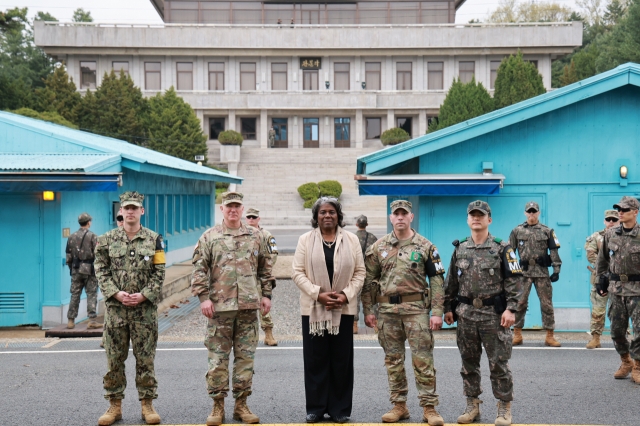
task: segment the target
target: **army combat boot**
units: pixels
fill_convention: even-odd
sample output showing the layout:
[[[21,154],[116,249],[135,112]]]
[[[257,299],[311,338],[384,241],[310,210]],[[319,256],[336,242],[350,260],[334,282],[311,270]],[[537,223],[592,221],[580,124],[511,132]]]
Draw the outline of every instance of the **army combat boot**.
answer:
[[[248,407],[246,397],[236,399],[235,404],[233,416],[234,420],[240,420],[245,423],[250,424],[259,423],[259,417],[252,413]]]
[[[410,416],[409,410],[407,409],[406,402],[395,402],[393,408],[382,416],[382,421],[386,423],[392,423],[396,422],[400,420],[408,419]]]
[[[505,401],[499,400],[497,405],[498,411],[495,423],[496,426],[509,426],[512,424],[511,405],[511,401]]]
[[[554,334],[553,330],[547,330],[546,333],[545,344],[546,346],[555,347],[559,347],[562,345],[554,338]]]
[[[457,423],[462,424],[466,424],[471,423],[480,417],[481,412],[480,411],[480,405],[482,402],[480,399],[472,397],[467,397],[467,405],[463,414],[458,417]]]
[[[211,414],[207,417],[206,424],[208,426],[216,426],[221,425],[224,421],[225,414],[224,409],[224,399],[214,399],[214,403]]]
[[[121,402],[123,401],[120,399],[110,399],[110,406],[106,412],[99,418],[98,425],[103,426],[107,426],[111,425],[115,422],[122,419]]]
[[[512,343],[513,346],[521,345],[523,344],[522,329],[523,328],[516,328],[518,327],[514,328],[514,333]]]
[[[75,320],[71,318],[68,319],[67,329],[74,329],[75,327]]]
[[[147,424],[158,424],[161,422],[161,418],[155,410],[152,404],[152,399],[143,399],[141,402],[142,413],[142,417]]]
[[[634,365],[631,373],[631,377],[632,379],[635,383],[640,385],[640,360],[634,360]]]
[[[592,334],[592,336],[591,340],[587,343],[586,347],[587,349],[591,349],[600,348],[601,346],[600,339],[600,335],[598,334]]]
[[[630,373],[632,371],[633,365],[632,361],[630,357],[629,353],[621,356],[621,360],[622,362],[618,370],[614,374],[614,379],[623,379],[627,377]]]
[[[444,426],[444,421],[442,417],[435,409],[433,405],[426,405],[423,410],[423,422],[427,422],[430,426]]]
[[[272,333],[272,328],[267,328],[263,331],[265,332],[265,336],[264,343],[269,346],[277,346],[278,344]]]
[[[98,329],[103,327],[103,324],[99,323],[95,321],[95,318],[92,318],[87,325],[87,329]]]

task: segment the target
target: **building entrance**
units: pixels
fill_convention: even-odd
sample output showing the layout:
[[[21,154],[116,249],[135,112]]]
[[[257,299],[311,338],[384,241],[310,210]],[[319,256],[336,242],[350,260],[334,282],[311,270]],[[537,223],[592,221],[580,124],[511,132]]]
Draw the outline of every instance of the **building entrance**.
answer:
[[[288,118],[272,118],[272,125],[276,133],[273,148],[288,148],[288,132],[287,128]]]

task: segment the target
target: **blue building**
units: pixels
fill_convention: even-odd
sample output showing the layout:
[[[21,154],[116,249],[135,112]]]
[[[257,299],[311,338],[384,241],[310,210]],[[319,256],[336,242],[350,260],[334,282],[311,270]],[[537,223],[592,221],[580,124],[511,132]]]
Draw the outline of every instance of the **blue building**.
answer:
[[[437,245],[447,267],[453,248],[451,241],[470,235],[466,222],[466,205],[477,198],[488,201],[492,207],[493,223],[489,229],[493,235],[506,239],[516,225],[525,221],[524,204],[532,199],[541,206],[541,222],[555,229],[561,243],[560,253],[563,263],[559,281],[555,283],[553,300],[556,311],[556,327],[560,330],[588,330],[590,314],[588,262],[583,247],[587,236],[603,227],[603,212],[625,195],[640,196],[640,65],[626,64],[608,72],[450,127],[359,158],[357,162],[357,178],[360,195],[387,195],[389,200],[408,197],[415,207],[414,228]],[[538,296],[532,290],[526,321],[526,327],[541,327]]]
[[[3,243],[0,248],[3,270],[0,276],[0,326],[31,324],[50,326],[65,322],[70,296],[69,292],[70,278],[65,262],[66,237],[78,229],[77,216],[86,211],[93,217],[91,230],[98,236],[115,227],[115,217],[119,208],[119,194],[128,190],[136,190],[146,195],[143,225],[163,235],[165,240],[167,265],[190,258],[193,248],[202,232],[214,223],[215,182],[242,183],[239,178],[122,141],[0,111],[0,227]],[[85,312],[86,301],[83,297],[79,313]]]

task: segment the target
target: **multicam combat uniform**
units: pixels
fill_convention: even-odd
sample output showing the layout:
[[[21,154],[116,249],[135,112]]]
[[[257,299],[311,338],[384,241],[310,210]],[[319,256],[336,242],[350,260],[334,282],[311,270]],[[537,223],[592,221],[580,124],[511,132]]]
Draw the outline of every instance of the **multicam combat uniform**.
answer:
[[[373,305],[378,302],[378,340],[385,353],[385,365],[387,370],[390,392],[390,402],[395,403],[407,402],[408,387],[404,365],[405,359],[405,339],[409,342],[420,406],[438,405],[438,396],[436,392],[436,378],[433,357],[433,337],[430,327],[429,310],[435,316],[443,316],[443,281],[444,270],[436,246],[413,230],[413,238],[399,242],[394,233],[386,235],[371,246],[366,253],[365,264],[367,272],[362,294],[364,316],[373,314]],[[379,282],[379,296],[373,301],[372,286]],[[425,278],[429,276],[429,286]]]
[[[259,228],[260,232],[262,233],[262,237],[266,243],[271,257],[271,263],[273,267],[276,263],[278,254],[277,244],[275,239],[271,233],[267,230],[263,228]],[[261,315],[260,319],[261,327],[263,331],[267,329],[272,329],[274,326],[271,315],[271,311],[265,315],[259,314]],[[276,287],[275,279],[272,283],[272,290]]]
[[[588,237],[584,246],[587,258],[592,267],[590,281],[591,285],[590,298],[592,306],[591,313],[591,318],[590,331],[592,335],[602,335],[605,323],[605,318],[608,298],[608,294],[601,296],[596,290],[597,279],[596,268],[598,256],[601,250],[604,239],[605,230],[601,230]]]
[[[213,318],[209,319],[205,344],[209,351],[208,358],[209,367],[206,377],[209,396],[214,399],[225,399],[229,390],[229,355],[233,346],[234,351],[233,394],[235,399],[245,398],[251,394],[255,350],[258,342],[258,320],[256,311],[260,308],[261,297],[270,298],[273,284],[272,269],[272,261],[266,241],[261,236],[260,231],[253,227],[242,225],[237,229],[228,228],[224,222],[206,231],[200,238],[194,251],[193,258],[192,293],[200,298],[200,303],[211,299],[215,309]]]
[[[86,228],[81,228],[69,236],[66,247],[66,264],[70,268],[71,276],[71,285],[70,289],[71,297],[67,318],[72,319],[77,318],[81,295],[84,287],[87,297],[87,314],[89,318],[96,318],[97,295],[98,283],[95,275],[94,266],[94,252],[97,242],[97,236],[92,232]],[[75,264],[74,268],[74,258],[77,259]]]
[[[511,371],[508,364],[512,350],[512,330],[501,326],[501,316],[495,310],[493,297],[505,292],[506,300],[506,308],[513,312],[517,310],[523,296],[522,273],[515,254],[509,244],[489,234],[487,240],[477,246],[470,237],[453,242],[455,248],[448,271],[445,287],[445,312],[452,312],[452,303],[457,297],[461,302],[455,311],[458,316],[457,333],[457,343],[462,359],[461,373],[465,396],[474,398],[482,393],[480,363],[483,345],[486,351],[489,363],[491,381],[494,397],[502,401],[513,401],[513,383]],[[463,304],[462,297],[467,303]]]
[[[377,237],[373,234],[364,230],[358,230],[356,233],[362,250],[363,258],[366,254],[366,252],[371,245],[377,241]],[[361,297],[361,292],[359,292],[357,300],[357,309],[356,314],[354,318],[354,322],[358,322],[360,315],[360,307],[362,302]]]

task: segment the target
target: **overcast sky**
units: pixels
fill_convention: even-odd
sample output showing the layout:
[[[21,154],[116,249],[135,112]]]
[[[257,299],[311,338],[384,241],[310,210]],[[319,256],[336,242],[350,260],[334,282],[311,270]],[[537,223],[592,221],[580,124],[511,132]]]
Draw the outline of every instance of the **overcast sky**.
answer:
[[[74,10],[80,7],[91,12],[95,22],[115,23],[163,23],[149,0],[55,0],[0,0],[0,11],[15,7],[28,7],[31,18],[38,11],[47,11],[61,21],[70,21]],[[458,10],[456,23],[465,23],[472,19],[478,19],[483,20],[489,12],[496,8],[499,0],[467,0],[465,4]],[[576,8],[574,0],[552,0],[568,7]]]

